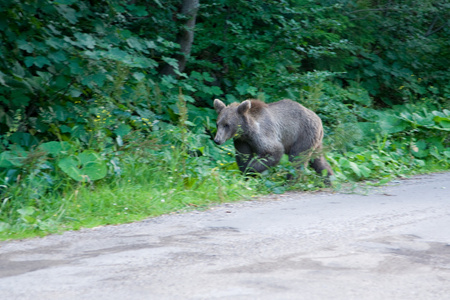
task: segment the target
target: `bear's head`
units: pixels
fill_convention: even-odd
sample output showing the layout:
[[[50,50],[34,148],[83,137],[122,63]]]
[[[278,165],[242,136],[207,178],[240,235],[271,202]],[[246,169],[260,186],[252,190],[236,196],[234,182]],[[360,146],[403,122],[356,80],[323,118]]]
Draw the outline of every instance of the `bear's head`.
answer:
[[[216,144],[221,145],[229,139],[240,133],[239,130],[242,127],[245,115],[251,108],[251,100],[246,100],[241,103],[233,103],[227,106],[219,99],[214,99],[214,108],[218,114],[217,123],[217,132],[214,141]]]

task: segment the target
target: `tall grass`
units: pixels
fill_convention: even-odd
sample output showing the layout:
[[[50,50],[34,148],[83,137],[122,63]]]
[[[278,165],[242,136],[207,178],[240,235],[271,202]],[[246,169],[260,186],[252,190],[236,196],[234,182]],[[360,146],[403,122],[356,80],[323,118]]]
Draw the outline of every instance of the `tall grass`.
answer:
[[[29,195],[25,197],[29,201],[23,201],[25,193],[34,188],[25,184],[20,184],[7,189],[8,197],[3,198],[0,215],[0,239],[18,238],[55,233],[67,230],[111,224],[125,223],[163,214],[192,209],[204,209],[215,203],[227,202],[249,197],[255,193],[258,180],[251,178],[247,180],[236,171],[229,171],[210,166],[201,165],[201,160],[190,160],[187,167],[201,169],[202,173],[187,175],[183,170],[183,149],[175,147],[161,150],[159,157],[149,154],[144,160],[142,155],[131,154],[124,159],[124,167],[120,176],[110,177],[95,183],[66,181],[58,191],[49,191],[34,200]],[[195,165],[196,161],[200,163]]]

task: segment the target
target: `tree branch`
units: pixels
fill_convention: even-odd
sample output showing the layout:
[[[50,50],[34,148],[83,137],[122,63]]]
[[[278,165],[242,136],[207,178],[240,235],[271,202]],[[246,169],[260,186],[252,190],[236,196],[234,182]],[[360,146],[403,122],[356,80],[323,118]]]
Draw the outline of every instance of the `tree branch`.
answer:
[[[187,60],[190,54],[194,38],[194,30],[196,21],[196,17],[199,7],[199,0],[183,0],[181,11],[181,14],[187,17],[187,20],[183,26],[177,38],[177,42],[180,46],[181,51],[181,55],[178,55],[175,57],[178,61],[178,70],[182,73],[185,68]],[[173,66],[167,64],[162,69],[161,73],[165,75],[175,75],[175,71]]]
[[[425,34],[423,35],[426,37],[427,37],[445,28],[449,23],[449,21],[447,21],[441,26],[433,30],[434,27],[436,23],[439,18],[440,17],[436,17],[433,21],[432,23]]]
[[[365,9],[357,10],[345,13],[346,15],[351,14],[363,12],[367,12],[380,11],[384,12],[385,11],[400,11],[403,9],[393,8],[378,8],[374,9]]]

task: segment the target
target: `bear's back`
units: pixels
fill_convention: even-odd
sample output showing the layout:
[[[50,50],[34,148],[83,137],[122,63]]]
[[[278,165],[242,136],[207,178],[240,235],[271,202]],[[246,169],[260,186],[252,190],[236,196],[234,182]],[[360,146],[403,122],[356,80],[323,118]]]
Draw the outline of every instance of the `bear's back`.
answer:
[[[304,140],[317,140],[321,134],[321,120],[315,113],[298,103],[288,99],[285,99],[280,101],[269,104],[268,109],[277,128],[279,137],[285,147],[289,148],[292,144],[296,143],[299,139]]]
[[[286,123],[286,125],[294,125],[302,121],[300,120],[304,118],[312,111],[305,108],[305,107],[298,103],[288,99],[284,99],[277,102],[272,103],[268,104],[268,108],[273,117],[280,123]]]

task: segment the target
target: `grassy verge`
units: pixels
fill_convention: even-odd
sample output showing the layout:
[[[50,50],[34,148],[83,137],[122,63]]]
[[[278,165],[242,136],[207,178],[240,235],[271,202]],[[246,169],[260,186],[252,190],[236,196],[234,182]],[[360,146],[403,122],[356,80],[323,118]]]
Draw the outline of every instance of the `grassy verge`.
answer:
[[[231,140],[220,148],[213,144],[209,135],[204,134],[204,128],[188,120],[186,106],[179,105],[180,116],[177,126],[166,123],[153,121],[153,129],[146,132],[144,118],[139,119],[142,125],[134,131],[131,126],[101,127],[85,133],[90,138],[48,142],[26,148],[14,145],[0,155],[0,240],[39,236],[87,227],[131,222],[168,213],[192,209],[205,209],[212,204],[247,199],[268,193],[282,193],[288,190],[317,190],[324,186],[322,181],[309,167],[298,172],[286,158],[276,167],[258,177],[246,177],[238,173]],[[390,111],[365,111],[366,122],[353,122],[348,134],[353,135],[359,130],[360,139],[342,143],[343,138],[336,134],[328,137],[328,143],[338,148],[328,152],[328,159],[335,171],[334,189],[338,190],[346,185],[363,181],[373,184],[384,184],[395,178],[450,169],[450,151],[448,133],[450,129],[450,110],[413,112],[414,108],[403,107]],[[288,174],[294,175],[295,180],[286,181]]]
[[[206,209],[212,204],[246,199],[268,193],[282,193],[288,190],[317,190],[324,186],[320,179],[309,169],[303,170],[301,176],[293,181],[286,182],[286,174],[295,172],[292,165],[285,159],[279,166],[257,178],[246,178],[232,168],[234,163],[217,163],[222,168],[201,164],[201,158],[192,159],[187,167],[181,158],[182,153],[173,148],[170,155],[165,155],[166,160],[145,164],[139,162],[143,157],[128,157],[128,162],[120,177],[108,178],[95,183],[69,180],[64,184],[64,189],[53,192],[49,191],[39,197],[22,194],[36,188],[23,183],[10,188],[2,203],[0,235],[1,240],[40,236],[47,234],[111,224],[118,224],[136,221],[173,212],[194,209]],[[332,153],[328,155],[336,174],[335,189],[339,190],[343,184],[365,180],[370,180],[371,184],[383,184],[394,178],[435,171],[448,170],[450,166],[449,160],[440,160],[434,159],[422,160],[409,156],[401,157],[379,148],[367,149],[359,148],[359,154],[348,152],[344,154]],[[189,175],[183,168],[198,169],[198,173]]]
[[[180,149],[171,148],[160,153],[166,159],[162,162],[160,157],[152,155],[145,158],[136,156],[127,157],[120,176],[112,176],[96,182],[79,182],[66,178],[58,185],[62,186],[54,192],[51,188],[41,192],[37,185],[43,182],[20,180],[6,189],[2,200],[0,218],[0,240],[38,236],[86,227],[125,223],[187,209],[203,209],[214,203],[244,199],[256,194],[257,179],[251,178],[247,180],[237,172],[201,164],[201,158],[191,158],[187,166]],[[197,170],[191,173],[188,169]]]

